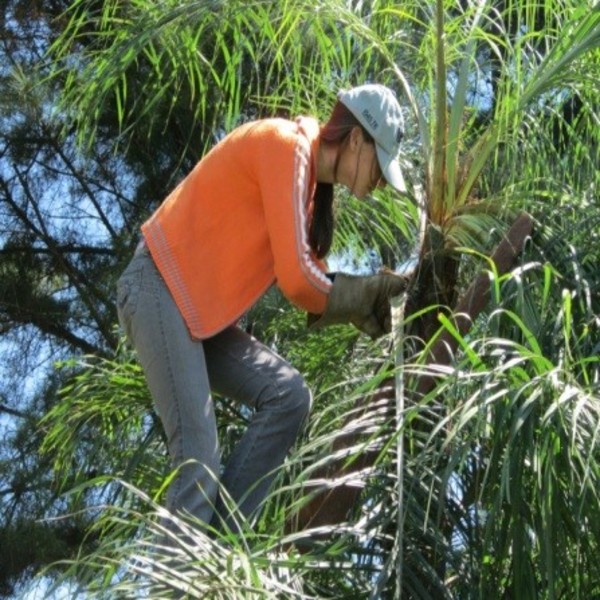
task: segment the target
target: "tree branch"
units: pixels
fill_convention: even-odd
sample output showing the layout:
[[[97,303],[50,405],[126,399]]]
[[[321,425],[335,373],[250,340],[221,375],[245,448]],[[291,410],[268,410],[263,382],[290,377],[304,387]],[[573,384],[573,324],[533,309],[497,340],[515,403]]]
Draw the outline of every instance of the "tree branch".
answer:
[[[7,405],[3,403],[0,403],[0,412],[8,414],[19,418],[25,419],[29,416],[28,415],[22,411],[12,408]]]
[[[456,305],[451,319],[462,337],[467,333],[474,321],[488,303],[490,295],[490,282],[489,273],[486,269],[473,281],[469,288]],[[533,219],[526,212],[519,216],[498,246],[491,258],[497,272],[502,275],[508,272],[512,267],[516,259],[522,251],[527,239],[531,234],[533,227]],[[427,364],[444,365],[450,364],[458,346],[458,341],[449,331],[445,329],[433,345],[427,360]],[[421,395],[428,393],[435,385],[436,377],[427,373],[420,377],[416,391]]]

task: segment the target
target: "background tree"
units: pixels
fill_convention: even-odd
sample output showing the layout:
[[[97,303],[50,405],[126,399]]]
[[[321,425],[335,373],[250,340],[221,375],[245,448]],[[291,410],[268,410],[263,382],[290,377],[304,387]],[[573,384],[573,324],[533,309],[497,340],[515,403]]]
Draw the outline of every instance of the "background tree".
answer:
[[[136,227],[164,195],[174,179],[190,167],[203,144],[198,127],[185,122],[185,112],[171,118],[168,133],[158,132],[150,142],[133,137],[127,148],[114,149],[120,131],[116,108],[107,105],[92,144],[84,152],[76,144],[76,131],[67,125],[68,113],[56,111],[57,95],[62,89],[61,81],[47,79],[52,66],[46,51],[68,21],[68,2],[24,2],[13,0],[2,5],[1,65],[2,91],[0,129],[0,346],[2,353],[0,385],[1,442],[0,471],[2,506],[0,522],[0,588],[8,594],[14,581],[31,569],[77,552],[89,523],[86,519],[48,522],[49,518],[75,509],[63,500],[48,461],[37,453],[44,433],[38,426],[38,419],[53,405],[69,371],[56,372],[55,363],[77,355],[112,356],[118,341],[113,289],[115,280],[136,243]],[[97,467],[86,472],[88,477],[98,471]],[[170,109],[166,104],[163,108],[166,119]]]

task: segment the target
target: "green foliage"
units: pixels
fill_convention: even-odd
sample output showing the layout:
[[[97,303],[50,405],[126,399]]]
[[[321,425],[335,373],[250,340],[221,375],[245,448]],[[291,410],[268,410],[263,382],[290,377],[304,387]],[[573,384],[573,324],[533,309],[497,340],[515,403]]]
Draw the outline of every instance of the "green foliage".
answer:
[[[140,367],[134,361],[130,353],[121,348],[113,360],[91,357],[66,362],[60,368],[67,372],[66,382],[61,390],[61,399],[45,415],[39,425],[46,433],[40,451],[53,459],[54,474],[61,489],[67,491],[83,482],[108,475],[118,475],[156,495],[161,487],[165,469],[165,454],[157,419],[151,410],[151,402]],[[117,501],[112,489],[102,495],[109,501]]]
[[[463,453],[463,461],[450,460],[447,475],[449,481],[454,478],[457,514],[456,527],[469,552],[481,552],[471,556],[484,568],[468,583],[477,585],[481,597],[493,594],[505,586],[529,597],[559,597],[565,593],[582,598],[600,582],[600,572],[583,557],[596,555],[600,540],[592,524],[597,517],[598,499],[594,481],[600,468],[600,448],[598,444],[600,400],[598,385],[599,364],[596,357],[582,357],[574,362],[564,352],[574,340],[591,333],[573,328],[567,292],[554,310],[554,337],[544,344],[523,320],[522,289],[528,283],[516,280],[516,293],[490,314],[486,327],[487,336],[469,343],[476,357],[475,372],[450,381],[452,404],[447,418],[441,421],[435,433],[448,430],[445,451]],[[530,272],[522,274],[524,279],[536,276]]]
[[[0,568],[0,578],[3,584],[0,588],[0,597],[10,597],[12,593],[12,582],[16,579],[24,579],[24,573],[28,576],[33,576],[38,570],[58,561],[68,559],[74,559],[77,554],[76,548],[80,548],[85,541],[86,533],[90,525],[90,520],[82,518],[70,518],[48,523],[32,522],[31,518],[12,522],[9,527],[4,527],[0,533],[0,544],[3,549],[3,558]]]
[[[285,585],[277,566],[289,569],[297,587],[288,597],[367,597],[377,584],[383,596],[393,588],[395,563],[389,561],[390,531],[401,525],[403,533],[402,583],[408,597],[429,597],[440,593],[458,598],[487,597],[502,594],[549,598],[567,594],[583,598],[600,583],[596,558],[600,543],[596,526],[600,505],[596,483],[600,472],[600,365],[597,357],[564,350],[598,339],[598,329],[590,330],[583,321],[573,322],[573,304],[556,271],[536,263],[524,263],[522,269],[498,282],[496,301],[468,339],[464,339],[454,367],[445,373],[435,391],[396,415],[388,397],[373,403],[366,414],[356,402],[366,393],[378,391],[385,371],[372,378],[374,345],[343,345],[337,331],[320,340],[329,349],[329,338],[344,350],[348,372],[341,371],[339,357],[320,352],[321,360],[329,359],[339,383],[317,398],[307,436],[295,450],[254,531],[249,527],[241,537],[226,536],[221,542],[234,547],[225,555],[215,555],[204,535],[193,530],[193,549],[182,546],[190,579],[198,587],[189,597],[219,597],[220,584],[210,573],[226,573],[240,597],[269,597],[270,585]],[[157,534],[153,509],[147,515],[135,498],[127,494],[103,516],[105,536],[98,551],[73,567],[89,569],[103,594],[149,587],[154,593],[187,577],[155,554],[160,550],[148,536]],[[347,476],[364,489],[365,499],[348,522],[293,534],[281,534],[296,511],[301,509],[321,467],[335,460],[330,448],[347,431],[369,432],[343,451],[348,465],[368,451],[379,454],[374,469]],[[280,308],[273,322],[272,306],[264,308],[270,330],[308,373],[316,352],[311,334],[298,334],[298,313]],[[545,291],[547,325],[528,325],[523,318],[528,287]],[[142,576],[133,580],[119,571],[134,549],[122,544],[125,524],[139,526],[131,574]],[[398,435],[404,440],[403,498],[400,524],[395,500],[399,484],[395,469]],[[88,365],[86,380],[107,380],[102,365]],[[313,541],[303,554],[279,554],[307,538]],[[410,379],[424,370],[418,363],[406,362],[401,371]],[[155,565],[161,575],[152,574],[134,563],[140,558],[139,535],[143,538],[142,564]],[[96,406],[100,422],[112,420],[113,407]],[[95,578],[113,568],[111,588]],[[122,390],[144,388],[139,372],[137,386],[131,380]],[[447,499],[442,507],[435,502],[441,493]],[[109,526],[117,517],[122,527]],[[551,326],[554,335],[542,335]],[[444,571],[433,568],[442,561]],[[329,372],[324,362],[320,373]],[[148,409],[142,401],[137,410]],[[288,327],[297,335],[287,336]]]

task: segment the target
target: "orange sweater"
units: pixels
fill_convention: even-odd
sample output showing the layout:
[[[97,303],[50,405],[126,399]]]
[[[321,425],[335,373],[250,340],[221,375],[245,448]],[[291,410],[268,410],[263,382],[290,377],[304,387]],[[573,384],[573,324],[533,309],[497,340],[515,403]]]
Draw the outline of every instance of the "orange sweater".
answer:
[[[152,256],[186,322],[192,336],[198,339],[211,337],[236,321],[275,281],[290,302],[314,314],[323,312],[332,283],[324,274],[325,265],[314,257],[308,243],[308,225],[312,214],[319,126],[314,118],[300,118],[295,121],[268,119],[242,125],[220,141],[166,199],[141,228]]]

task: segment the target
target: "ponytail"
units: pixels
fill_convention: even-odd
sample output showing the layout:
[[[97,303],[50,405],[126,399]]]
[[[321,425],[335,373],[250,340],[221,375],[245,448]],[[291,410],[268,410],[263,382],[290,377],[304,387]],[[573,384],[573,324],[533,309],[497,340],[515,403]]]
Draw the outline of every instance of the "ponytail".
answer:
[[[333,239],[334,224],[333,203],[333,184],[329,183],[318,182],[315,189],[313,215],[309,230],[309,240],[310,246],[317,258],[321,259],[326,256],[330,249]]]
[[[334,217],[333,204],[334,196],[332,183],[317,182],[314,197],[314,204],[313,215],[309,230],[309,243],[316,257],[320,259],[327,255],[332,245],[334,229]],[[343,144],[347,139],[352,129],[359,125],[364,133],[368,136],[358,121],[346,106],[339,101],[335,104],[330,118],[320,131],[320,144]],[[337,180],[337,163],[340,157],[338,152],[334,173]]]

